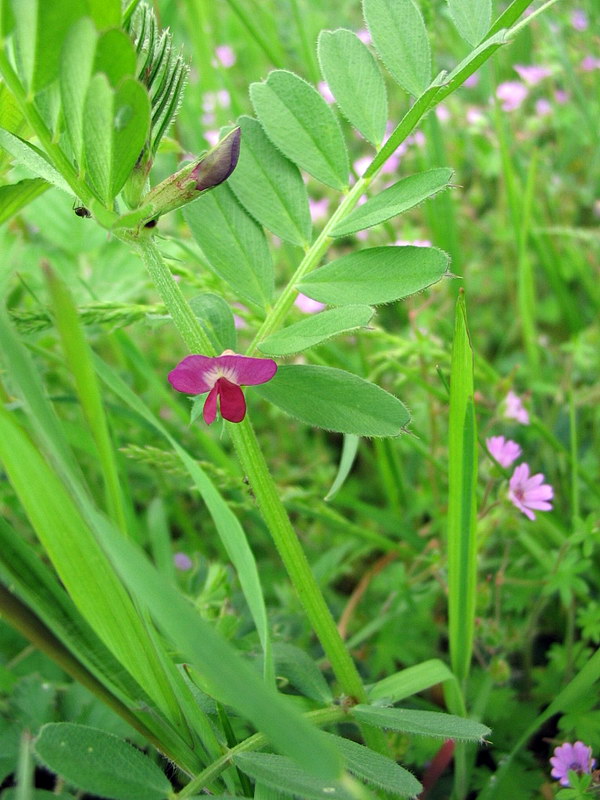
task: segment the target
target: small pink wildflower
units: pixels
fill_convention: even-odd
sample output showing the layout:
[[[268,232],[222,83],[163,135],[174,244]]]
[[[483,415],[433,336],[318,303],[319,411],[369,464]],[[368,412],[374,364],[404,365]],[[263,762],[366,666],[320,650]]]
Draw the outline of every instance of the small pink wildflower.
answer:
[[[215,130],[206,130],[204,133],[204,137],[211,147],[214,147],[219,142],[220,136],[219,131]]]
[[[463,86],[467,88],[472,88],[476,86],[479,82],[479,76],[477,73],[473,73],[465,80]]]
[[[486,439],[486,445],[490,453],[500,465],[506,468],[519,458],[522,452],[521,447],[515,442],[511,440],[507,440],[502,436],[497,436]]]
[[[520,78],[529,86],[534,86],[541,82],[544,79],[552,74],[552,70],[546,66],[530,65],[515,65],[513,69],[518,73]]]
[[[524,84],[516,81],[508,81],[500,84],[497,88],[496,93],[497,98],[501,101],[501,109],[508,112],[518,109],[528,94],[528,89]]]
[[[554,98],[558,104],[563,105],[567,103],[570,98],[570,94],[566,91],[562,89],[556,89],[554,92]]]
[[[544,484],[544,475],[539,473],[530,477],[530,469],[528,463],[522,463],[516,467],[510,479],[508,497],[515,506],[531,520],[535,520],[534,510],[543,511],[548,511],[552,509],[552,505],[549,501],[553,498],[553,488],[548,484]]]
[[[572,770],[577,773],[591,773],[597,761],[591,757],[592,748],[585,745],[582,741],[578,741],[573,744],[569,743],[564,744],[555,748],[553,757],[550,758],[550,762],[553,768],[551,772],[551,776],[558,780],[562,786],[568,787],[570,785],[568,777],[568,772]]]
[[[370,32],[366,29],[359,29],[356,33],[357,36],[364,44],[369,45],[372,43]]]
[[[231,351],[226,351],[218,357],[211,357],[200,355],[188,355],[168,374],[168,380],[177,391],[194,395],[200,395],[209,392],[203,408],[203,419],[209,426],[216,418],[218,399],[222,417],[232,422],[240,422],[245,418],[246,404],[241,385],[256,385],[268,382],[273,378],[277,370],[277,364],[271,359],[255,358],[238,355]]]
[[[312,314],[321,311],[325,308],[325,304],[308,297],[302,293],[298,293],[294,303],[303,313]]]
[[[331,104],[335,103],[335,98],[332,93],[327,82],[321,80],[317,85],[318,90],[321,95],[327,103]]]
[[[236,56],[234,51],[230,45],[224,44],[216,47],[215,51],[217,59],[223,67],[228,68],[232,67],[236,62]]]
[[[582,31],[588,29],[588,19],[586,13],[581,9],[575,9],[571,15],[571,22],[572,26],[575,30]]]
[[[600,59],[590,55],[584,57],[580,65],[582,70],[587,71],[592,71],[596,69],[600,69]]]
[[[182,571],[188,571],[193,567],[193,563],[190,557],[186,554],[182,552],[176,552],[173,557],[173,561],[176,568]]]
[[[309,209],[312,222],[315,223],[326,217],[329,205],[329,198],[325,197],[315,200],[309,198]]]
[[[552,112],[552,105],[548,99],[544,98],[541,98],[536,101],[535,106],[536,115],[539,117],[550,115]]]
[[[529,415],[527,411],[524,407],[520,398],[516,393],[511,390],[505,399],[504,417],[510,419],[514,419],[521,424],[525,425],[529,425]]]
[[[451,115],[447,107],[442,104],[436,106],[435,111],[437,117],[440,122],[445,122],[450,119]]]
[[[420,239],[410,240],[398,239],[392,244],[395,246],[403,246],[424,247],[424,248],[432,246],[432,242],[428,240],[418,240]]]

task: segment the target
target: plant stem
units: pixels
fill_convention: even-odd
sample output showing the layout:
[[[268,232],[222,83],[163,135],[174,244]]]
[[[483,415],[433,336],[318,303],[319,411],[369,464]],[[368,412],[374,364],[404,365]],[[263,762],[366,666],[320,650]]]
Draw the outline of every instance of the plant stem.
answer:
[[[364,701],[366,697],[358,672],[340,635],[297,537],[267,466],[248,417],[241,423],[229,425],[229,430],[243,469],[247,475],[261,511],[292,582],[343,691],[357,701]],[[214,348],[171,274],[151,236],[144,234],[133,242],[141,255],[182,339],[193,353],[215,354]]]

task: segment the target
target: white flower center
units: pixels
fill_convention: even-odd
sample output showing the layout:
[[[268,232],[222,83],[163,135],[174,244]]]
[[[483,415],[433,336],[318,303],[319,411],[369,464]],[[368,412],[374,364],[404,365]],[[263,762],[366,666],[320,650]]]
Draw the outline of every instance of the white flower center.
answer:
[[[230,367],[214,366],[205,375],[205,379],[211,389],[213,388],[219,378],[223,377],[224,378],[232,383],[237,384],[237,376],[235,368]]]

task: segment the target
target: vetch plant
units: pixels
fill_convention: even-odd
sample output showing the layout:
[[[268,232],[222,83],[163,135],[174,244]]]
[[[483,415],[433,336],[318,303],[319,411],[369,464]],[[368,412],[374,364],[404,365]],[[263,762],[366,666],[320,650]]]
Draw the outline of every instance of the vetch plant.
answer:
[[[364,0],[363,10],[374,51],[351,30],[321,31],[312,61],[329,88],[336,111],[310,82],[280,66],[248,88],[254,116],[240,115],[212,148],[154,185],[152,167],[179,108],[187,74],[186,64],[144,3],[79,4],[68,0],[30,0],[0,7],[0,87],[12,113],[1,117],[0,144],[15,166],[36,176],[10,185],[4,217],[9,218],[53,185],[85,226],[96,223],[120,250],[140,257],[163,305],[152,313],[173,324],[189,354],[168,375],[178,392],[205,394],[203,418],[210,426],[219,410],[238,462],[204,431],[199,433],[208,461],[189,451],[137,392],[91,348],[75,300],[58,270],[44,267],[45,290],[61,353],[55,358],[72,378],[72,398],[103,477],[100,488],[79,464],[69,420],[56,411],[52,383],[44,384],[34,357],[1,308],[3,380],[0,414],[0,458],[10,486],[10,519],[0,525],[2,616],[68,673],[108,704],[140,738],[166,756],[179,771],[182,798],[202,794],[249,796],[268,789],[299,797],[370,798],[368,786],[409,798],[423,790],[418,780],[398,763],[385,732],[455,741],[455,796],[467,796],[471,768],[465,745],[489,738],[490,728],[470,717],[466,703],[475,625],[477,486],[473,358],[463,294],[457,303],[451,369],[448,528],[448,622],[451,669],[435,658],[366,686],[308,560],[246,410],[242,385],[295,421],[345,436],[337,487],[351,472],[359,437],[387,440],[407,432],[411,416],[390,383],[387,390],[375,382],[362,345],[369,335],[385,337],[384,323],[373,329],[374,309],[421,293],[451,274],[449,254],[425,241],[353,249],[354,236],[383,225],[451,188],[453,171],[440,165],[401,178],[379,193],[372,182],[425,117],[529,23],[517,21],[529,3],[515,0],[494,22],[491,3],[449,0],[450,15],[468,51],[452,70],[435,72],[426,24],[414,0]],[[250,664],[248,649],[203,614],[178,588],[174,568],[187,572],[192,563],[181,552],[172,560],[160,506],[141,519],[132,487],[124,483],[103,391],[165,443],[203,500],[221,545],[235,572],[260,657]],[[173,797],[173,787],[156,765],[118,737],[80,723],[48,722],[40,727],[32,746],[39,761],[82,791],[124,799]],[[217,467],[228,468],[238,497],[245,483],[285,569],[332,675],[327,680],[309,655],[274,648],[260,570],[232,500],[217,483]],[[162,238],[165,214],[181,209],[205,272],[199,277],[183,268]],[[513,500],[529,516],[546,505],[552,490],[521,469]],[[304,173],[325,187],[333,212],[314,237]],[[351,186],[348,125],[375,148],[364,171]],[[388,92],[379,61],[411,102],[387,138]],[[448,713],[392,705],[443,683]],[[288,276],[275,270],[268,232],[293,251],[296,264]],[[240,355],[232,304],[246,306],[252,339]],[[356,358],[345,356],[315,349],[350,333],[357,337]],[[298,297],[329,308],[294,322]],[[283,671],[302,695],[294,706],[277,686]],[[509,415],[526,425],[528,417],[515,398]],[[378,441],[389,475],[395,466],[385,441]],[[340,735],[350,723],[362,743]],[[221,49],[218,59],[230,71],[234,60]],[[242,20],[264,45],[258,29],[241,11]],[[163,391],[150,369],[151,393]],[[189,300],[187,281],[203,291]],[[151,560],[141,545],[147,527]],[[188,535],[195,521],[180,519]],[[308,363],[293,363],[300,352]]]

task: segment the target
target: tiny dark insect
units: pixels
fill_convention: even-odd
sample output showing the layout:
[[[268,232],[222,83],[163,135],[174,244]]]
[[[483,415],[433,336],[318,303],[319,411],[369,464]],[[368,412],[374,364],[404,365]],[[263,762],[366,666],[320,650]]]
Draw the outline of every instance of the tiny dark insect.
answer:
[[[153,228],[157,225],[158,221],[157,219],[152,219],[154,220],[151,220],[144,225],[145,228]]]
[[[75,214],[79,217],[84,218],[91,218],[91,213],[86,207],[82,206],[78,206],[74,208],[74,210]]]

